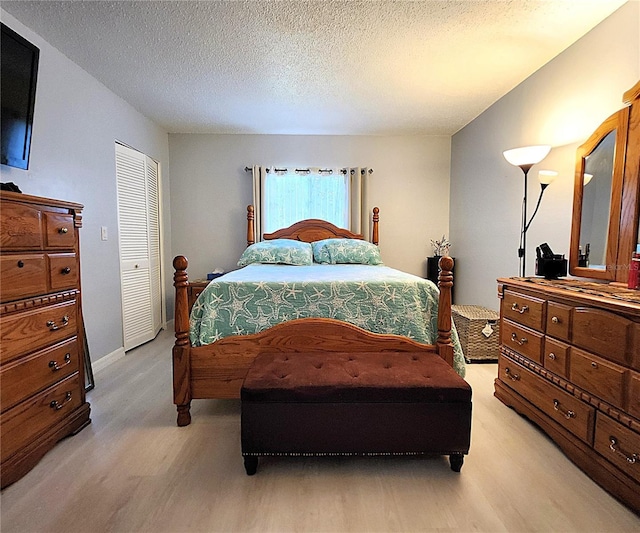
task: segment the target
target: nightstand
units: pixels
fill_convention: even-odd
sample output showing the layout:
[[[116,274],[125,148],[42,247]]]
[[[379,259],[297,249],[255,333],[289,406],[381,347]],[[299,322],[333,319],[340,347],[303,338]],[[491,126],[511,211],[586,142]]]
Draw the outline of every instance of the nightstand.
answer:
[[[200,293],[204,290],[211,280],[203,279],[197,279],[195,280],[190,280],[188,287],[188,298],[189,312],[192,307]]]

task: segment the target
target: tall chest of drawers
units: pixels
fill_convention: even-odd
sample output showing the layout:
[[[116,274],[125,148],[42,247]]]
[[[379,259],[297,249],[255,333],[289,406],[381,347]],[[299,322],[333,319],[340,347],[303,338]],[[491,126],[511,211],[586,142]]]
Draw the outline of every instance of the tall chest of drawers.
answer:
[[[640,306],[639,293],[590,282],[514,278],[498,280],[498,293],[501,300],[501,341],[498,374],[495,384],[495,396],[534,422],[550,436],[569,458],[595,481],[635,511],[640,513]]]
[[[61,439],[80,430],[90,422],[90,408],[85,396],[84,369],[84,343],[80,291],[79,230],[82,224],[82,205],[73,203],[2,191],[0,197],[0,478],[2,489],[22,477]]]

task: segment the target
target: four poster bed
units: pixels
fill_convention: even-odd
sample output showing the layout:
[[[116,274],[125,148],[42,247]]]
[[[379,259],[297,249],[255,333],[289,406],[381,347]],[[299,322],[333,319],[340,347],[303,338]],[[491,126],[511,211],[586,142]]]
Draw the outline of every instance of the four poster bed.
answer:
[[[212,281],[200,295],[191,310],[188,303],[188,260],[182,255],[173,260],[175,295],[175,344],[173,348],[173,389],[179,427],[190,424],[190,403],[192,399],[239,398],[242,384],[250,365],[259,354],[330,353],[417,352],[437,354],[464,377],[464,359],[451,318],[452,258],[444,257],[440,260],[439,291],[430,281],[386,267],[377,256],[379,209],[373,209],[372,243],[365,241],[363,236],[318,219],[304,220],[265,236],[262,243],[255,243],[253,206],[249,206],[247,212],[247,249],[238,263],[245,266]],[[298,260],[301,253],[306,254],[303,263]]]

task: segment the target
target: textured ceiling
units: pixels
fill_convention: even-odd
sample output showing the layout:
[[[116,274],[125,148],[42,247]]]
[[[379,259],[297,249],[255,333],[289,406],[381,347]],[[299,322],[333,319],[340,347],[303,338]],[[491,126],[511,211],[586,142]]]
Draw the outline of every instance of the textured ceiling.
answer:
[[[452,134],[620,7],[626,0],[556,0],[298,1],[2,1],[1,6],[146,116],[172,132],[320,134]]]

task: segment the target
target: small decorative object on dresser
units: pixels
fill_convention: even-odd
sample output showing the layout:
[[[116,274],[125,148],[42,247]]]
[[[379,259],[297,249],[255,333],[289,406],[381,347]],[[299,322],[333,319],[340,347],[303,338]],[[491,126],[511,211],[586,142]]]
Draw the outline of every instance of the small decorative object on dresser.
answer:
[[[80,294],[79,229],[82,224],[82,205],[12,192],[1,191],[0,196],[0,266],[2,281],[0,288],[0,398],[1,484],[2,488],[16,481],[26,474],[57,441],[80,430],[90,422],[90,407],[85,397],[84,350],[85,343]]]
[[[497,362],[499,353],[499,314],[495,311],[480,306],[468,305],[452,305],[452,316],[465,357],[466,362]]]

